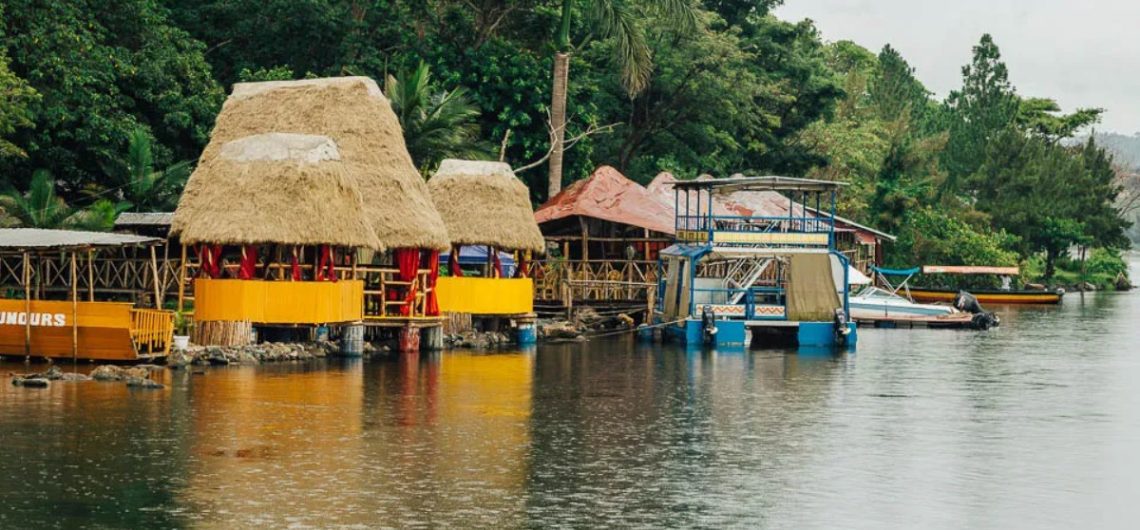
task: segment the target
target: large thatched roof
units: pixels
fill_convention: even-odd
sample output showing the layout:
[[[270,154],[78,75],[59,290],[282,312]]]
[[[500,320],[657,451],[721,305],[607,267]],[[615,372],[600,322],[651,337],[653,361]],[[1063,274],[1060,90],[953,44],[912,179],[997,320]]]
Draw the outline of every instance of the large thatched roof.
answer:
[[[459,160],[449,159],[443,161],[438,170],[428,183],[432,199],[444,221],[452,243],[464,245],[489,245],[504,249],[530,250],[540,252],[544,249],[544,239],[534,218],[527,187],[516,178],[509,165],[501,162]]]
[[[221,110],[209,142],[175,212],[171,232],[187,243],[251,244],[256,243],[307,244],[331,244],[382,249],[403,247],[448,248],[447,232],[406,149],[398,121],[376,83],[365,76],[294,81],[237,84]]]

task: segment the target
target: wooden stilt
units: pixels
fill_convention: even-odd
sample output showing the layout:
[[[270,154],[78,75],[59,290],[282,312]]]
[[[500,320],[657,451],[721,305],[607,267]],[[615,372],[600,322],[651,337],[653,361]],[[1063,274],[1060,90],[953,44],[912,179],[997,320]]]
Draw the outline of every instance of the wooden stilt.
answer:
[[[70,264],[70,279],[72,310],[72,345],[73,363],[77,361],[78,349],[78,291],[77,252],[72,250]]]
[[[94,249],[89,249],[87,255],[88,288],[88,301],[92,302],[95,301],[94,290],[95,292],[94,275]]]
[[[23,279],[25,295],[25,353],[26,357],[30,357],[31,351],[31,301],[32,295],[30,281],[30,255],[26,250],[23,254]]]
[[[183,244],[181,247],[181,259],[179,268],[178,289],[178,310],[181,314],[185,312],[185,296],[187,261],[187,247]]]
[[[154,245],[149,245],[150,257],[150,263],[153,281],[154,307],[157,309],[162,309],[162,301],[161,288],[159,284],[159,272],[157,262],[156,250]]]

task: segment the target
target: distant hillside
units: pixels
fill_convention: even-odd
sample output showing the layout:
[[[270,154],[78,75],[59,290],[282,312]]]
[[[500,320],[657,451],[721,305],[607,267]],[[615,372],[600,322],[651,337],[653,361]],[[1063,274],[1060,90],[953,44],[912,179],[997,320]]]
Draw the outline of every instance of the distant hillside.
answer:
[[[1095,138],[1096,142],[1113,154],[1117,164],[1127,169],[1136,170],[1140,170],[1140,133],[1136,133],[1130,136],[1116,133],[1096,133]]]

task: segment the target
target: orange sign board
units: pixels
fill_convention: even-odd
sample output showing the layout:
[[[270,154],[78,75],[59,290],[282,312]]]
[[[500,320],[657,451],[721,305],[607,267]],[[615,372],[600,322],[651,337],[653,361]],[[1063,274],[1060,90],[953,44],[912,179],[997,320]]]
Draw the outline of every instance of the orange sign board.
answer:
[[[1019,275],[1019,267],[1010,267],[982,266],[935,266],[927,265],[922,267],[923,274],[946,274],[981,275],[988,274],[1006,276],[1015,276]]]
[[[77,326],[78,358],[101,360],[133,360],[137,358],[130,336],[132,304],[112,302],[77,302],[74,307],[71,301],[32,301],[4,299],[0,301],[0,354],[52,357],[71,357],[73,353],[73,326]],[[26,341],[30,327],[30,344]]]

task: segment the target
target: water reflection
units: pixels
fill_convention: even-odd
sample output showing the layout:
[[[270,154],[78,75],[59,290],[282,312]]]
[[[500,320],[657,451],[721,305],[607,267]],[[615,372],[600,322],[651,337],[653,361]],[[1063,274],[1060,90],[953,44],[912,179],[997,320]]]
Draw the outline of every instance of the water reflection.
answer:
[[[998,308],[1004,325],[986,332],[939,330],[861,330],[858,353],[690,350],[641,345],[628,338],[545,346],[535,352],[449,353],[380,361],[348,361],[208,369],[204,375],[162,372],[168,389],[145,392],[110,383],[56,384],[44,391],[0,385],[0,477],[0,527],[89,525],[180,527],[494,526],[923,527],[1122,526],[1137,515],[1132,498],[1140,485],[1140,393],[1133,391],[1140,367],[1132,346],[1139,338],[1140,296],[1100,294],[1069,297],[1057,308]],[[4,364],[0,372],[23,371],[23,366]]]

